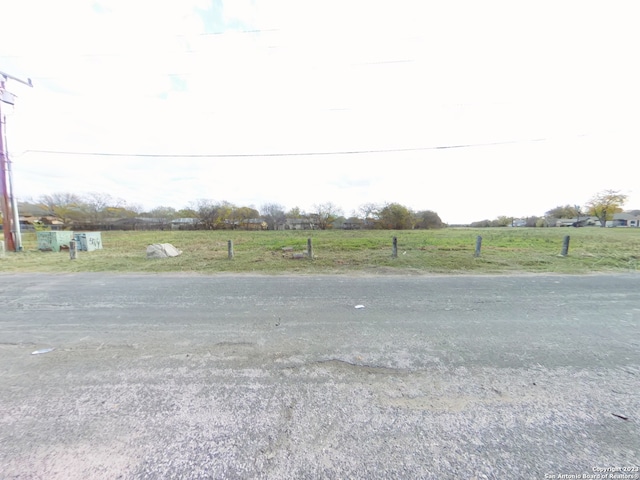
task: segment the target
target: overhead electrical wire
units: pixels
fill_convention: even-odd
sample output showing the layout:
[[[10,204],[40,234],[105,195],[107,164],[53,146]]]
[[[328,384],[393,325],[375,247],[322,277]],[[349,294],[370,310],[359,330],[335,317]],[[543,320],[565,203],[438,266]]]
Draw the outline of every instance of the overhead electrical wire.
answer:
[[[396,153],[435,150],[471,148],[544,141],[544,137],[539,139],[519,140],[466,144],[444,145],[437,146],[381,149],[352,150],[300,152],[254,153],[243,153],[233,154],[229,153],[213,154],[164,154],[142,153],[102,152],[67,151],[61,150],[41,150],[31,149],[24,151],[23,155],[31,153],[63,155],[90,156],[121,157],[166,158],[244,158],[267,157],[291,157],[314,156],[328,156],[374,154]]]
[[[276,32],[280,31],[279,27],[269,29],[239,30],[231,30],[220,32],[208,32],[189,34],[176,34],[170,35],[170,37],[181,38],[214,37],[220,38],[227,35],[267,33]],[[133,52],[112,52],[90,53],[83,53],[65,54],[61,52],[56,53],[58,57],[87,57],[130,56],[142,53],[134,50]],[[0,58],[8,59],[13,58],[27,58],[42,57],[51,58],[51,53],[34,54],[24,54],[18,55],[1,53]],[[192,54],[200,52],[186,51],[181,52],[172,52],[176,54]]]

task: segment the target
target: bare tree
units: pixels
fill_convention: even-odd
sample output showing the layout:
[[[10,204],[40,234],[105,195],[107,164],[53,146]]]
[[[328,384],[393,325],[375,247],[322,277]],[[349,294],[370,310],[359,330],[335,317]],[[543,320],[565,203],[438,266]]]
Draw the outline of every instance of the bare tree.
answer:
[[[215,222],[215,203],[213,200],[205,199],[198,199],[190,204],[190,208],[195,212],[196,217],[198,220],[199,228],[209,230],[213,229]]]
[[[373,203],[365,203],[359,207],[358,212],[360,213],[363,224],[365,228],[373,228],[375,221],[379,218],[379,214],[382,209],[382,207],[377,204]]]
[[[82,199],[76,194],[66,192],[64,193],[55,193],[48,195],[42,195],[38,200],[38,205],[47,211],[47,214],[58,218],[65,224],[78,217],[82,209]]]
[[[318,204],[313,206],[314,210],[313,214],[316,218],[317,224],[319,229],[324,230],[332,227],[333,223],[336,218],[342,215],[342,210],[337,206],[330,202],[327,202],[323,204]]]
[[[279,225],[283,223],[286,219],[284,207],[282,205],[275,203],[268,203],[260,206],[260,213],[263,218],[267,223],[269,230],[277,230]]]
[[[87,220],[95,224],[99,223],[106,220],[112,216],[117,216],[121,213],[121,209],[126,208],[126,202],[122,199],[113,197],[113,196],[107,193],[97,192],[91,192],[83,197],[83,205],[85,209]]]

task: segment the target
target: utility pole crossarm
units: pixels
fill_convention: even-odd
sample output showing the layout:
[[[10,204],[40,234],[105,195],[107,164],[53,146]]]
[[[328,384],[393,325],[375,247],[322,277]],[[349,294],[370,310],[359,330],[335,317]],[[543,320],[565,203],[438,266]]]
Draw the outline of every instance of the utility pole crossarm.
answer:
[[[33,87],[33,85],[31,79],[29,78],[28,77],[26,81],[19,78],[13,76],[4,72],[0,71],[0,76],[5,78],[3,79],[7,80],[10,79],[31,87]]]

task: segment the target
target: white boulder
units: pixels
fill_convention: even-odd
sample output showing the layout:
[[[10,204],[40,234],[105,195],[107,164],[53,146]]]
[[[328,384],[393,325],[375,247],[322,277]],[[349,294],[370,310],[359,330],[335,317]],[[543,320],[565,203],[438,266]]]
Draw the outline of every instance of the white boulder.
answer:
[[[148,258],[162,258],[175,257],[181,254],[182,252],[169,243],[162,244],[153,244],[148,246],[146,252]]]

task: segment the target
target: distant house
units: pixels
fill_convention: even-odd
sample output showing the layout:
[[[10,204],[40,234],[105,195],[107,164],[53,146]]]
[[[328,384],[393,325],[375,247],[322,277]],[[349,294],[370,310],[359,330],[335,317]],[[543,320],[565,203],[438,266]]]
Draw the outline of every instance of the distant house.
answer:
[[[612,220],[608,220],[605,225],[608,227],[640,227],[640,217],[629,213],[617,213],[613,215]],[[556,222],[556,226],[560,227],[581,226],[601,226],[600,220],[594,216],[588,216],[590,217],[585,217],[566,219],[558,219]]]
[[[35,226],[40,224],[39,218],[32,216],[19,216],[19,220],[20,226],[21,231],[35,231]]]
[[[640,216],[636,216],[628,213],[617,213],[613,215],[613,219],[606,222],[606,227],[640,227]]]
[[[194,230],[198,223],[198,218],[190,218],[186,217],[184,218],[173,219],[171,222],[171,230]]]
[[[143,217],[136,217],[132,218],[124,218],[109,222],[114,229],[123,230],[163,230],[169,226],[166,220],[161,218]]]
[[[268,224],[264,220],[257,218],[252,219],[234,220],[226,219],[219,228],[225,229],[238,230],[268,230]]]
[[[347,230],[351,230],[362,229],[364,225],[364,224],[363,220],[356,217],[351,217],[344,221],[344,222],[342,226],[343,229]]]
[[[268,226],[267,222],[262,219],[258,218],[253,218],[255,219],[250,219],[242,220],[238,222],[239,227],[244,230],[267,230]]]
[[[309,218],[287,218],[283,224],[281,229],[286,230],[310,230],[317,229],[317,225]]]
[[[39,218],[43,225],[44,225],[57,228],[61,228],[65,225],[64,224],[58,217],[54,216],[46,216]]]
[[[565,219],[558,219],[556,222],[556,227],[577,227],[594,226],[598,226],[599,222],[598,218],[594,216],[587,216],[589,217],[584,217]]]
[[[333,220],[332,224],[331,224],[333,229],[345,229],[345,225],[347,221],[346,217],[340,216]]]
[[[20,229],[23,231],[34,231],[38,227],[49,230],[62,230],[64,227],[64,223],[58,218],[54,216],[23,216],[19,216]]]

